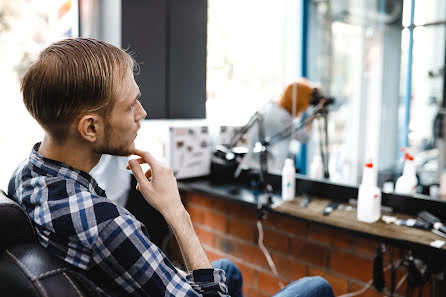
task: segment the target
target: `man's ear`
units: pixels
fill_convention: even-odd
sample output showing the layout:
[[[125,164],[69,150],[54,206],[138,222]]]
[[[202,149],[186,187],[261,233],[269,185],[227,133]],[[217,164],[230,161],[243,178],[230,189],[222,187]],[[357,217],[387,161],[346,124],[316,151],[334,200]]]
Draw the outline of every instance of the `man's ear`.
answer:
[[[94,142],[97,140],[98,136],[99,129],[101,128],[101,124],[102,122],[99,116],[94,114],[88,114],[81,117],[78,123],[78,125],[77,129],[81,137],[85,140],[89,142]]]

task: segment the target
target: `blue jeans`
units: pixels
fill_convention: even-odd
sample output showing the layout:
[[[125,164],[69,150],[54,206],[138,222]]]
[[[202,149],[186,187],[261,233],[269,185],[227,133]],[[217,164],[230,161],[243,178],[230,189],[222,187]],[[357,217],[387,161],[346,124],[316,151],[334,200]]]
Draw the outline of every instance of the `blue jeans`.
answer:
[[[273,296],[276,297],[334,297],[331,287],[327,281],[321,277],[317,276],[318,277],[305,277],[291,283]],[[231,297],[242,297],[242,286],[243,282],[241,272],[234,263],[226,259],[220,259],[212,262],[212,267],[224,270],[226,274],[226,284],[228,288],[228,292]]]

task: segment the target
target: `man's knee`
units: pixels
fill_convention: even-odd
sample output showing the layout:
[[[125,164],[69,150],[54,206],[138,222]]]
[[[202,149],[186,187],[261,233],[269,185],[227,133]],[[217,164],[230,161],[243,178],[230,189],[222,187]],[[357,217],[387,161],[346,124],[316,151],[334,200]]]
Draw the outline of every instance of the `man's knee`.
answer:
[[[317,276],[313,276],[315,277],[306,277],[310,283],[311,286],[320,290],[327,290],[331,291],[332,290],[330,285],[327,280],[326,281],[323,277]]]
[[[298,280],[289,285],[295,290],[301,294],[300,296],[325,296],[329,297],[334,296],[330,284],[323,278],[319,276],[312,277],[305,277]]]
[[[212,267],[219,269],[224,269],[222,270],[231,269],[237,269],[237,266],[230,260],[226,259],[222,258],[224,259],[219,259],[212,262]]]
[[[231,261],[227,259],[221,258],[223,259],[219,259],[212,262],[212,266],[215,268],[224,270],[225,271],[237,271],[239,270],[235,264]]]

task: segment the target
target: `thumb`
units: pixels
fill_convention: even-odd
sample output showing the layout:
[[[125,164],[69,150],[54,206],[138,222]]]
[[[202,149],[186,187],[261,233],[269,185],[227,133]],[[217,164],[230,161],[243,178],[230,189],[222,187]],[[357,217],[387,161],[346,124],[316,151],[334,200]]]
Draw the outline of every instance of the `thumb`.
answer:
[[[148,181],[145,175],[142,170],[142,169],[140,165],[137,160],[131,159],[133,160],[129,160],[129,165],[131,170],[135,176],[136,180],[137,180],[139,185],[142,185],[147,186]]]

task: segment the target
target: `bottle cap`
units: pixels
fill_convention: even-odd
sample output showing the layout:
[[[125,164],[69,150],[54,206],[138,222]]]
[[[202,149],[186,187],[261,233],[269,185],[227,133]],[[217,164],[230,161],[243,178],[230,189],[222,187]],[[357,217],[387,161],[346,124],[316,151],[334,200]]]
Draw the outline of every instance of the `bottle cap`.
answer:
[[[407,160],[413,161],[414,159],[410,154],[406,153],[404,155],[404,159]]]
[[[288,157],[285,161],[285,165],[288,166],[294,166],[294,162],[293,159],[289,158]]]
[[[414,160],[413,156],[408,153],[406,148],[401,148],[400,150],[404,153],[403,160],[408,160],[412,161]]]

